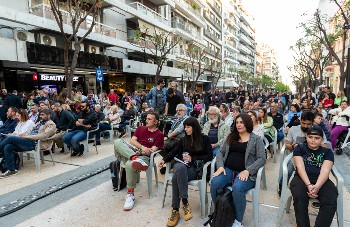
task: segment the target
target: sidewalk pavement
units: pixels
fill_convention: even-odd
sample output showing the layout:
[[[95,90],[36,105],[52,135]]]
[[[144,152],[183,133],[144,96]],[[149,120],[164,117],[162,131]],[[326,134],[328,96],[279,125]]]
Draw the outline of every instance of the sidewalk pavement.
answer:
[[[159,178],[159,187],[155,188],[155,182],[153,182],[153,197],[148,199],[147,183],[144,171],[141,175],[141,180],[135,191],[136,202],[134,209],[128,212],[123,211],[123,206],[125,199],[126,189],[119,192],[113,191],[111,182],[109,176],[105,174],[106,176],[105,182],[85,192],[67,200],[59,205],[27,220],[17,226],[131,226],[165,226],[171,210],[171,186],[169,186],[164,209],[162,203],[164,191],[164,176],[158,172]],[[24,160],[24,167],[20,170],[18,175],[1,180],[1,188],[0,195],[15,190],[58,175],[79,167],[90,165],[99,160],[109,157],[114,154],[113,149],[113,145],[107,141],[102,141],[102,145],[98,147],[99,154],[96,154],[94,147],[90,144],[90,151],[87,159],[56,153],[55,160],[60,162],[53,166],[51,162],[46,162],[39,173],[35,171],[34,160]],[[275,226],[279,200],[276,192],[279,163],[273,163],[273,159],[269,159],[266,164],[267,190],[260,190],[260,197],[259,226]],[[193,214],[193,219],[186,222],[182,218],[177,226],[202,226],[207,219],[200,219],[199,200],[199,194],[196,188],[191,187],[189,191],[189,202],[191,206]],[[350,196],[348,191],[344,187],[344,226],[350,226],[350,217],[346,214],[350,214]],[[248,201],[243,223],[245,227],[253,226],[252,208],[252,204]],[[284,214],[283,221],[283,226],[295,226],[295,221],[293,207],[290,214]],[[310,207],[310,215],[311,223],[314,223],[315,215],[317,211]],[[332,226],[336,226],[336,220],[334,220]],[[247,196],[248,200],[252,199]],[[69,191],[69,187],[65,189]]]

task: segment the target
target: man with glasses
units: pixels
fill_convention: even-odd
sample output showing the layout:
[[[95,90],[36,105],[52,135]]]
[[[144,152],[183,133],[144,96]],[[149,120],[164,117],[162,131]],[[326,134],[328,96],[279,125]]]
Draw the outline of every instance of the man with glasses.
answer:
[[[164,143],[164,135],[157,127],[159,120],[159,115],[155,112],[148,112],[146,120],[146,126],[141,126],[137,128],[134,134],[131,139],[129,144],[122,139],[115,140],[114,145],[114,150],[116,158],[121,161],[125,163],[126,178],[127,186],[128,190],[126,200],[124,206],[124,211],[128,211],[132,209],[135,203],[134,190],[136,186],[138,174],[141,171],[145,171],[149,168],[150,157],[151,153],[156,151],[162,148]]]
[[[277,111],[277,106],[275,102],[272,102],[270,107],[270,111],[268,114],[268,116],[272,117],[273,121],[273,125],[277,130],[277,144],[284,138],[283,127],[284,124],[283,115]]]
[[[157,86],[153,87],[149,92],[146,98],[147,103],[149,103],[151,108],[153,108],[158,114],[163,115],[165,111],[166,101],[167,90],[165,87],[165,83],[164,79],[159,79],[157,83]]]
[[[164,146],[161,152],[160,153],[163,157],[167,154],[174,148],[177,143],[185,134],[183,122],[188,118],[187,114],[186,116],[187,108],[184,104],[178,104],[176,107],[176,116],[175,114],[176,119],[172,122],[171,128],[168,134],[164,138]],[[165,166],[163,170],[165,173]]]
[[[44,141],[56,132],[56,127],[55,123],[51,120],[50,111],[46,109],[40,113],[40,121],[36,123],[34,127],[29,135],[9,136],[0,144],[0,150],[4,152],[5,161],[5,165],[8,170],[0,176],[0,178],[5,178],[17,174],[17,170],[16,170],[14,158],[15,152],[18,152],[34,150],[37,144],[37,140],[41,140],[41,149],[47,149],[52,141]]]
[[[73,129],[65,135],[62,137],[63,142],[73,149],[72,157],[73,156],[81,156],[84,152],[84,145],[79,143],[87,138],[87,131],[92,130],[96,128],[98,124],[98,118],[96,113],[93,109],[92,110],[88,101],[83,101],[81,104],[81,111],[78,115],[75,120],[76,120],[74,124],[73,125]]]

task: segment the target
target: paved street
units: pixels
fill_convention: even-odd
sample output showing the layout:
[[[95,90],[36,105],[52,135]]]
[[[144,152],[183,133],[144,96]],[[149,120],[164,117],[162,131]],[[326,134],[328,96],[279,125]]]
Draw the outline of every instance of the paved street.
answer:
[[[155,179],[153,179],[153,198],[148,198],[146,175],[142,173],[140,183],[135,191],[136,205],[132,211],[126,212],[122,210],[126,193],[125,189],[119,192],[113,191],[110,179],[110,173],[107,168],[110,161],[114,160],[113,153],[113,145],[107,141],[103,141],[102,145],[98,147],[99,154],[96,154],[91,144],[89,158],[76,157],[72,158],[68,155],[56,153],[55,158],[58,162],[54,167],[50,161],[44,164],[40,173],[36,172],[33,160],[24,160],[24,166],[16,176],[1,180],[2,186],[0,204],[2,215],[5,207],[11,210],[21,206],[21,201],[31,201],[27,197],[39,196],[48,193],[49,195],[39,200],[32,202],[27,206],[1,218],[1,226],[107,226],[165,226],[167,219],[170,214],[171,194],[171,186],[168,191],[164,208],[161,207],[164,191],[164,176],[159,174],[159,187],[155,188]],[[266,166],[268,184],[267,191],[260,190],[260,226],[274,226],[277,214],[279,200],[276,194],[278,171],[278,164],[269,159]],[[350,178],[345,174],[349,167],[349,158],[344,154],[335,158],[338,170],[344,177],[347,191],[344,187],[344,213],[345,219],[344,226],[350,226],[350,220],[348,214],[350,210],[350,197],[349,192]],[[182,219],[178,226],[202,226],[206,219],[200,219],[198,188],[191,188],[189,201],[194,215],[193,219],[187,222]],[[252,211],[252,205],[248,202],[245,216],[243,222],[245,226],[253,226]],[[294,226],[295,222],[293,212],[283,216],[283,226]],[[310,213],[311,221],[315,219],[316,211],[310,207]],[[49,193],[60,187],[64,188],[52,194]],[[332,226],[336,226],[335,219]],[[12,208],[7,204],[13,204]]]

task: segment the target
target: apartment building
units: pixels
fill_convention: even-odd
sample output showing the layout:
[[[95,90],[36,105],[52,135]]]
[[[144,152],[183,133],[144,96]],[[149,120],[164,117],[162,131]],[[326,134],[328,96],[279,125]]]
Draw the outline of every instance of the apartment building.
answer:
[[[244,5],[240,3],[239,6],[239,17],[240,21],[239,26],[240,26],[239,35],[239,39],[238,50],[240,51],[238,59],[241,68],[247,69],[250,73],[251,77],[255,75],[255,71],[256,59],[255,60],[256,51],[255,34],[255,30],[253,26],[254,22],[254,19],[244,7]]]
[[[276,58],[276,54],[274,50],[267,44],[261,44],[257,45],[257,54],[256,52],[257,58],[256,56],[257,62],[256,67],[257,75],[266,75],[274,79],[275,80],[279,79],[280,76]]]
[[[103,90],[116,89],[119,93],[144,89],[149,90],[154,84],[154,76],[157,66],[152,59],[152,44],[149,39],[152,33],[158,32],[182,38],[180,43],[174,48],[162,70],[160,76],[168,81],[176,80],[182,81],[189,71],[189,60],[186,53],[189,44],[205,48],[207,57],[203,69],[203,76],[199,83],[201,89],[208,89],[210,85],[210,76],[205,70],[211,61],[218,65],[223,60],[238,67],[239,52],[237,48],[239,41],[238,31],[241,18],[234,0],[229,1],[233,8],[230,12],[223,11],[222,3],[217,0],[142,0],[138,1],[126,0],[104,0],[101,12],[95,17],[96,25],[81,45],[73,86],[81,88],[85,91],[93,89],[96,93],[100,88],[95,79],[95,68],[100,66],[104,69],[105,78]],[[0,53],[0,82],[2,87],[6,86],[10,90],[30,91],[36,88],[48,88],[59,91],[65,86],[65,81],[63,67],[63,47],[64,43],[58,26],[52,13],[48,0],[14,0],[12,1],[0,1],[0,41],[7,50]],[[72,32],[70,25],[70,15],[62,9],[65,24],[64,29],[68,34]],[[82,36],[87,30],[91,24],[93,18],[89,17],[81,26],[78,35]],[[137,33],[142,33],[142,38],[137,40],[133,39]],[[147,46],[146,51],[141,47]]]

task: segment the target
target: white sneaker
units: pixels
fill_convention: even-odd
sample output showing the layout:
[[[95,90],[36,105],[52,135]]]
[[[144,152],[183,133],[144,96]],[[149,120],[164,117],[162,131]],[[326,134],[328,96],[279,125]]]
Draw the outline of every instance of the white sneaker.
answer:
[[[232,226],[233,227],[244,227],[242,223],[237,221],[238,220],[235,220]]]
[[[124,204],[124,211],[129,211],[133,208],[135,201],[134,195],[129,193],[128,192],[125,203]]]
[[[148,168],[148,164],[143,161],[142,159],[138,158],[137,158],[131,162],[131,165],[134,170],[142,171],[146,171]]]

